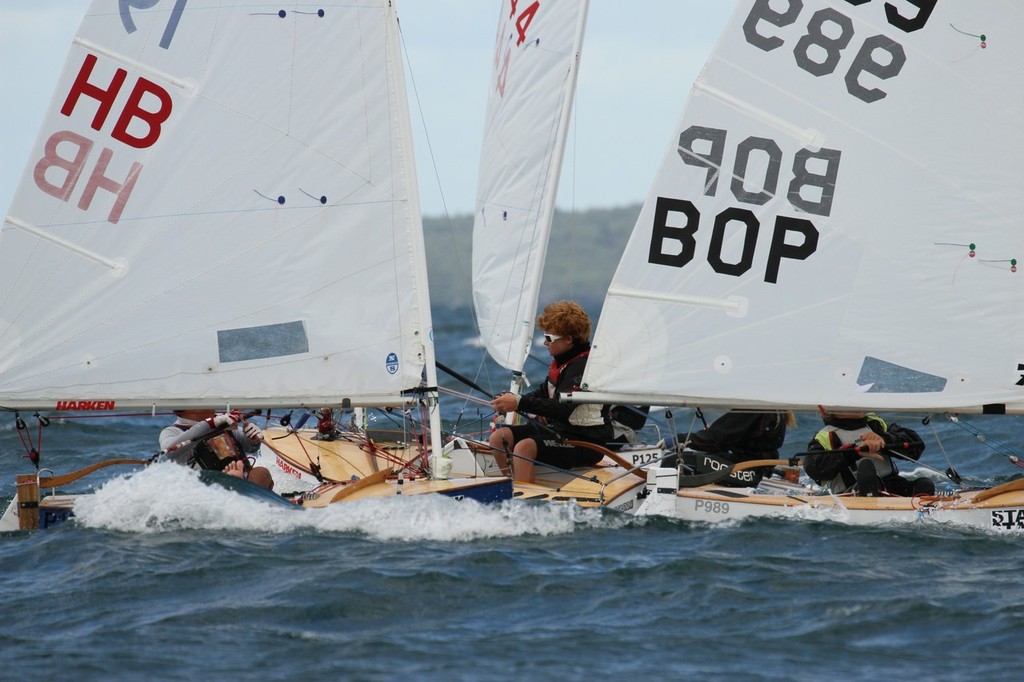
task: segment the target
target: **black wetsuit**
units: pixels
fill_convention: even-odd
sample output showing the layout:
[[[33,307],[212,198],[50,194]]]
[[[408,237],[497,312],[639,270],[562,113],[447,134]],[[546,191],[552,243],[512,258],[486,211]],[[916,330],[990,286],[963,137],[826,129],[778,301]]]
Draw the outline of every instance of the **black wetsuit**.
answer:
[[[514,442],[506,445],[510,451],[518,441],[531,437],[537,444],[537,461],[565,469],[595,465],[604,455],[594,450],[565,443],[563,439],[580,440],[605,445],[613,439],[613,431],[602,405],[566,404],[558,400],[559,395],[579,390],[590,347],[589,343],[577,343],[570,350],[553,357],[547,379],[541,387],[520,397],[518,411],[525,415],[533,415],[548,428],[532,421],[511,428]]]

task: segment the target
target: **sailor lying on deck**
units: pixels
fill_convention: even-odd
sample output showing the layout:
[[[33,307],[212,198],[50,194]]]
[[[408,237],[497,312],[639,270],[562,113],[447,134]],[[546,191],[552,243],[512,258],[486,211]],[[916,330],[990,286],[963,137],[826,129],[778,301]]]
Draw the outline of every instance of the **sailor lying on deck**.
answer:
[[[709,473],[724,464],[731,464],[758,459],[778,459],[779,448],[783,445],[787,426],[795,426],[795,418],[792,412],[783,411],[751,412],[735,410],[721,416],[704,429],[693,433],[677,434],[678,442],[684,444],[686,448],[697,452],[682,452],[683,464],[700,473]],[[734,473],[716,484],[729,487],[755,487],[765,474],[772,470],[749,469]],[[677,466],[678,455],[665,459],[663,466]],[[706,461],[708,457],[714,458],[714,462]]]
[[[934,483],[927,478],[908,479],[899,475],[893,456],[887,450],[897,451],[914,461],[919,459],[925,447],[921,437],[913,430],[894,423],[888,424],[876,414],[857,412],[824,412],[822,416],[826,426],[818,432],[808,447],[808,451],[817,453],[806,456],[803,469],[810,477],[836,494],[853,490],[860,496],[876,496],[883,491],[896,496],[930,495],[935,493]]]
[[[237,410],[227,414],[218,414],[209,410],[175,410],[176,421],[161,431],[159,439],[161,448],[170,460],[193,468],[218,470],[247,479],[270,490],[274,487],[273,477],[266,467],[250,467],[246,455],[258,452],[262,441],[262,432],[254,423],[245,421]],[[222,433],[204,438],[219,429],[225,429]]]

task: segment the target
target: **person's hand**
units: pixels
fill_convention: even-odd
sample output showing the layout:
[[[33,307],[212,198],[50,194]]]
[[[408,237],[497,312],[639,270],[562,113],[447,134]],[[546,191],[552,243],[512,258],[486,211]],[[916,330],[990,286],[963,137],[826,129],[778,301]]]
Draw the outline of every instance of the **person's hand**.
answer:
[[[218,414],[206,420],[207,424],[211,426],[211,428],[227,428],[234,427],[240,420],[240,413],[233,411],[230,413],[222,414]]]
[[[516,411],[518,406],[518,396],[511,393],[503,393],[494,398],[490,404],[497,414],[503,414]]]
[[[262,440],[262,431],[255,423],[247,422],[244,426],[243,431],[244,435],[250,440],[254,442],[258,442]]]
[[[880,435],[873,432],[868,432],[860,437],[860,441],[863,447],[867,449],[868,453],[876,453],[885,447],[885,439]]]

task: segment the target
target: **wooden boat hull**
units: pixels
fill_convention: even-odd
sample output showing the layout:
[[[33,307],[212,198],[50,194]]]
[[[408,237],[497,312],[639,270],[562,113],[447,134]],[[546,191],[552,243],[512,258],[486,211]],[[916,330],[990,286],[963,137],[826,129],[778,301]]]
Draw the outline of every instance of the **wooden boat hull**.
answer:
[[[539,466],[535,483],[513,482],[513,499],[559,503],[571,502],[583,507],[606,507],[630,514],[634,513],[639,505],[639,497],[645,488],[644,481],[615,464],[602,463],[593,467],[574,469],[571,473],[561,472],[544,473]]]
[[[412,461],[420,455],[414,446],[402,443],[377,443],[369,439],[350,435],[330,440],[321,439],[313,428],[294,431],[281,428],[269,428],[264,431],[263,452],[275,458],[276,464],[286,472],[302,480],[316,484],[342,482],[362,478],[404,462]]]
[[[637,512],[638,515],[659,515],[690,521],[715,523],[769,517],[832,521],[853,525],[883,525],[889,523],[934,522],[1000,531],[1024,532],[1024,490],[1023,479],[989,489],[953,492],[932,496],[898,497],[867,497],[821,494],[798,484],[773,484],[770,489],[729,488],[711,485],[692,488],[670,487],[665,481],[678,478],[675,469],[656,469],[648,472],[647,495]],[[658,472],[662,472],[660,488]]]
[[[605,452],[605,458],[592,467],[583,467],[565,471],[551,469],[540,464],[536,465],[535,482],[513,481],[513,499],[559,503],[571,502],[582,507],[606,507],[630,514],[635,512],[645,488],[646,475],[631,463],[633,456],[612,452],[598,446],[591,446]],[[491,475],[500,473],[492,455],[479,445],[459,439],[444,448],[453,461],[453,472],[477,472]],[[640,460],[646,460],[651,452],[658,452],[658,447],[630,449]],[[638,473],[630,472],[636,468]]]
[[[306,480],[312,480],[316,468],[325,482],[342,482],[354,476],[361,477],[394,465],[395,461],[410,461],[419,455],[414,447],[399,443],[372,443],[355,438],[327,440],[317,439],[313,430],[290,432],[283,429],[266,429],[265,445],[277,458],[278,466]],[[515,499],[563,503],[571,501],[583,507],[605,506],[632,514],[638,506],[638,497],[644,490],[645,478],[628,472],[622,464],[629,464],[634,457],[631,450],[629,455],[617,456],[617,461],[607,458],[595,466],[575,469],[570,472],[552,471],[538,465],[535,483],[513,482],[511,496]],[[453,475],[467,482],[480,477],[496,478],[501,475],[492,458],[464,440],[458,439],[454,448],[451,443],[444,449],[453,461]],[[415,494],[425,482],[407,483],[405,494]],[[649,458],[648,452],[656,452],[656,447],[637,450],[637,457]],[[445,479],[430,482],[442,487]]]

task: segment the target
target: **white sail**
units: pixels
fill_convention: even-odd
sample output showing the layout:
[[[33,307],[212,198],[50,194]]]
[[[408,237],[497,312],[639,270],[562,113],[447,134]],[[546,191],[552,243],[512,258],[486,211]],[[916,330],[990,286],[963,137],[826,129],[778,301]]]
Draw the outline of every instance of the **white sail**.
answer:
[[[0,406],[9,408],[79,406],[181,405],[376,404],[402,401],[401,392],[421,385],[424,368],[433,374],[433,350],[422,231],[396,15],[390,0],[322,5],[285,1],[270,5],[234,0],[164,0],[153,4],[94,1],[81,24],[0,237]]]
[[[530,348],[545,257],[574,92],[588,2],[584,0],[552,0],[530,3],[502,0],[498,22],[496,46],[479,173],[479,181],[473,234],[472,279],[474,303],[481,338],[492,358],[507,369],[520,373]]]
[[[1019,410],[1024,404],[1024,278],[1016,262],[1024,253],[1024,128],[1024,96],[1019,74],[1024,65],[1024,9],[1012,2],[879,2],[743,0],[693,89],[605,300],[584,380],[597,401],[618,397],[667,404],[825,406],[886,409]]]

